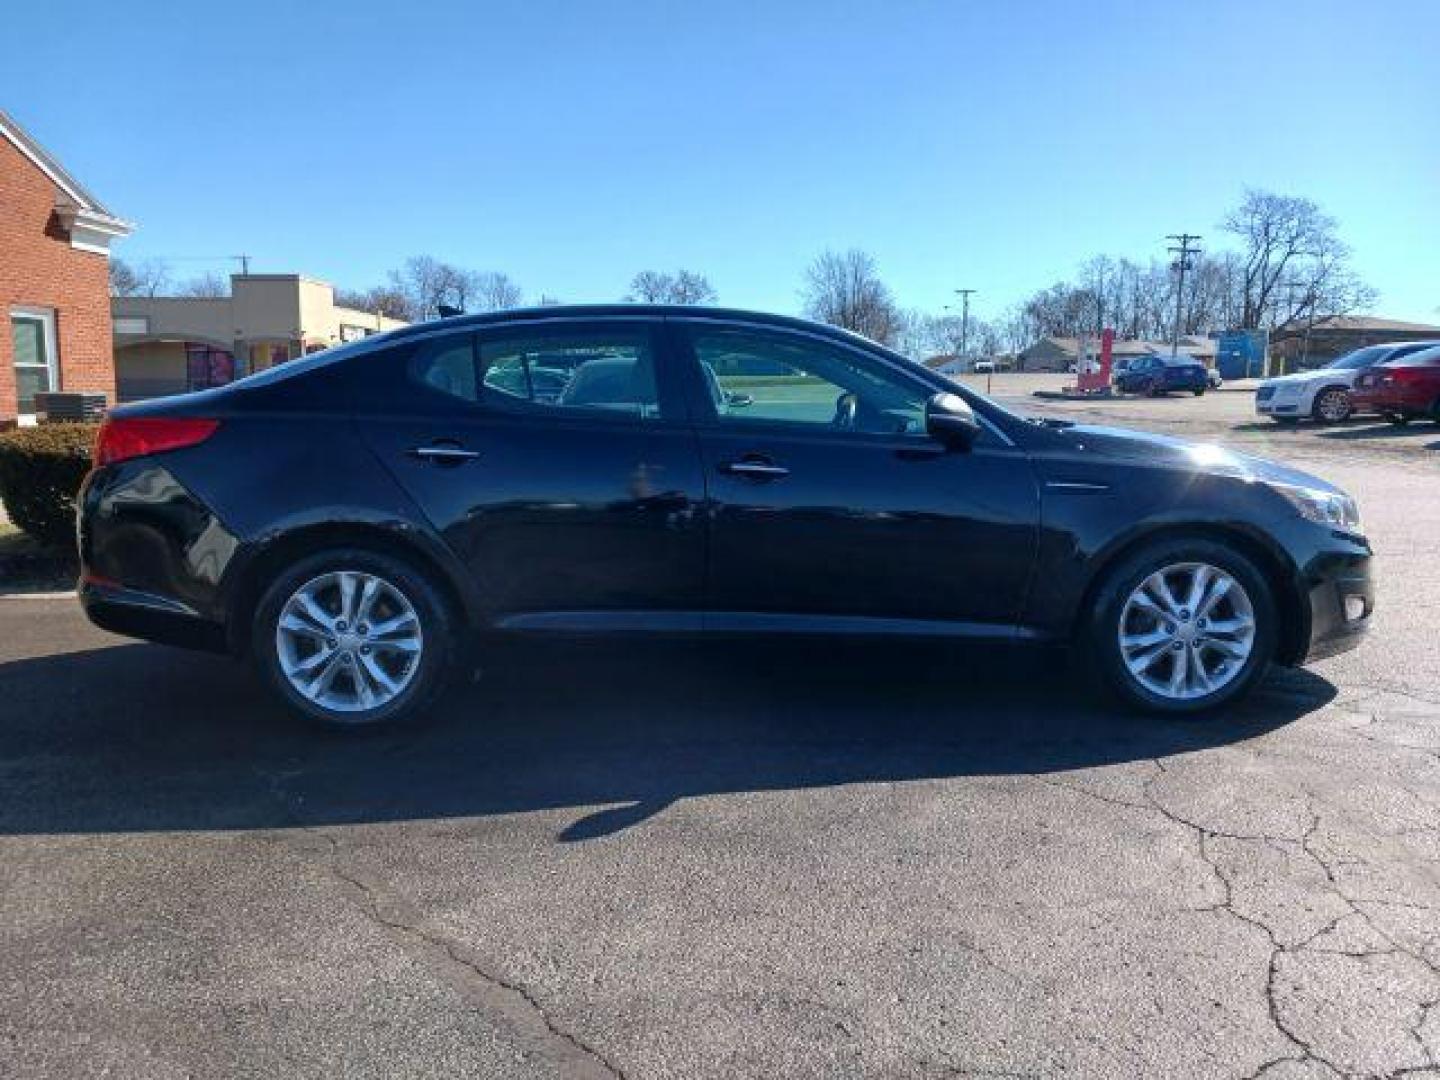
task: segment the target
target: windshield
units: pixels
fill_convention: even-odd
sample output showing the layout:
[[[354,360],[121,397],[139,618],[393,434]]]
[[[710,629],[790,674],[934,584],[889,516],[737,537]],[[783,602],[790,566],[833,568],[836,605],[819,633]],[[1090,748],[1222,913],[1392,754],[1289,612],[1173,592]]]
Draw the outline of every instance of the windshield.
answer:
[[[1359,349],[1341,356],[1324,366],[1330,369],[1346,369],[1350,370],[1372,366],[1384,357],[1388,350],[1383,347],[1374,346]]]

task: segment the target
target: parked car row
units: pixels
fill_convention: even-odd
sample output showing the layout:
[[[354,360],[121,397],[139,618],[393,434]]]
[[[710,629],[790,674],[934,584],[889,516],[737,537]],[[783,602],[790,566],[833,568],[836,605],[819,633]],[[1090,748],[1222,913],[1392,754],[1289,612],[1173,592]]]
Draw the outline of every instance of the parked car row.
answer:
[[[1264,380],[1256,391],[1256,412],[1280,422],[1293,423],[1307,417],[1321,423],[1342,423],[1358,412],[1377,413],[1396,423],[1406,423],[1419,416],[1429,416],[1440,419],[1440,340],[1366,346],[1339,357],[1320,368]]]

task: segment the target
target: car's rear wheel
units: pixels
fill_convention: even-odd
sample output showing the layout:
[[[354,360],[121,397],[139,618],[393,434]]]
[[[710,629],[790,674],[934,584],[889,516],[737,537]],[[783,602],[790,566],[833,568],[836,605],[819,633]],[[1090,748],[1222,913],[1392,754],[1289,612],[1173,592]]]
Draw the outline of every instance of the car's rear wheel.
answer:
[[[1324,390],[1317,396],[1312,408],[1312,416],[1318,423],[1341,423],[1349,419],[1353,411],[1350,394],[1345,388],[1333,387]]]
[[[426,710],[444,688],[454,646],[454,634],[445,600],[427,576],[400,558],[364,549],[345,549],[313,555],[282,571],[270,584],[257,607],[251,637],[255,660],[267,685],[291,709],[312,722],[338,728],[389,726],[411,720]]]
[[[1248,692],[1263,676],[1275,651],[1276,621],[1273,593],[1262,572],[1248,559],[1228,547],[1207,540],[1179,538],[1151,544],[1113,569],[1100,587],[1089,628],[1089,649],[1107,685],[1128,704],[1159,713],[1194,713],[1215,708]]]
[[[1395,426],[1405,426],[1409,424],[1411,419],[1409,415],[1401,413],[1386,413],[1382,415],[1386,421]]]
[[[1206,391],[1206,388],[1202,386],[1202,387],[1193,388],[1192,392],[1194,396],[1199,397],[1204,395]]]

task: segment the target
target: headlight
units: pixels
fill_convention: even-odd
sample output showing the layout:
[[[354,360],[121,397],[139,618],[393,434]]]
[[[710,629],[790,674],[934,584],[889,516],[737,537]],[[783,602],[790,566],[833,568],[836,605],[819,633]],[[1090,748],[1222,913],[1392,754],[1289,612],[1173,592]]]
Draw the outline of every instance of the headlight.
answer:
[[[1356,501],[1348,495],[1303,487],[1275,484],[1271,488],[1287,499],[1303,517],[1316,523],[1358,535],[1363,535],[1363,529]]]

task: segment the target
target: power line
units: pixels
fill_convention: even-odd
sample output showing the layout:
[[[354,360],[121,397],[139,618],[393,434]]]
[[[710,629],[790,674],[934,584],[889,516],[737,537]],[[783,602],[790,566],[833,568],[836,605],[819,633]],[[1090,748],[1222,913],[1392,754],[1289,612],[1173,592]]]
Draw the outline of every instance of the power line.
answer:
[[[1177,255],[1178,279],[1176,301],[1176,315],[1172,338],[1172,357],[1178,356],[1178,344],[1183,318],[1184,288],[1185,276],[1189,266],[1189,256],[1200,252],[1199,247],[1192,247],[1191,242],[1201,240],[1200,234],[1181,233],[1168,235],[1166,239],[1176,241],[1178,246],[1168,246],[1168,251]]]
[[[147,258],[164,262],[207,262],[234,261],[240,263],[242,275],[248,275],[250,263],[252,256],[248,254],[202,255],[163,255],[148,256]]]

